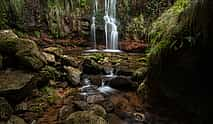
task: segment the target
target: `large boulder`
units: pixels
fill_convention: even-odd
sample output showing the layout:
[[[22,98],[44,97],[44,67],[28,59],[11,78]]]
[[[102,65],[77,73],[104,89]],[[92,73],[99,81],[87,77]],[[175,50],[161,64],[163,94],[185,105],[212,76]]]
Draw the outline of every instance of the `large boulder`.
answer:
[[[35,82],[31,81],[34,75],[34,74],[27,72],[16,70],[14,71],[8,70],[4,71],[0,71],[0,96],[2,96],[6,98],[10,101],[14,102],[18,102],[30,94],[33,88],[35,88]]]
[[[11,63],[14,63],[9,66],[12,66],[17,65],[23,68],[27,68],[37,70],[44,66],[47,63],[44,57],[39,50],[39,49],[35,42],[31,40],[18,38],[11,30],[4,30],[0,31],[0,53],[5,56],[7,56]]]
[[[139,91],[143,92],[146,88],[147,95],[155,101],[157,99],[160,101],[165,101],[161,99],[165,99],[170,100],[175,103],[175,108],[182,108],[182,110],[192,113],[197,120],[202,123],[210,123],[209,119],[213,109],[212,104],[212,94],[213,94],[211,85],[212,75],[210,72],[212,71],[212,60],[210,56],[212,56],[212,50],[213,28],[211,24],[213,17],[209,12],[213,10],[212,5],[210,0],[199,0],[195,1],[187,0],[176,0],[174,5],[162,14],[152,25],[151,30],[149,34],[150,41],[152,46],[147,56],[149,64],[149,70],[143,85],[139,86]]]
[[[95,112],[87,111],[81,111],[73,113],[65,120],[64,124],[107,124],[107,121],[105,120],[101,117],[95,114],[93,113]]]

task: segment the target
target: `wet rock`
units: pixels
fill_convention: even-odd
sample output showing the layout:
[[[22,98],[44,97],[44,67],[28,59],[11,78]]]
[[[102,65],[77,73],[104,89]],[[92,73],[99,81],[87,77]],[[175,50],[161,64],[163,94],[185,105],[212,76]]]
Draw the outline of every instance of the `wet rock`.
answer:
[[[8,120],[12,114],[13,112],[13,110],[9,103],[7,102],[5,98],[1,97],[0,98],[0,120]]]
[[[118,75],[128,76],[132,76],[133,72],[132,70],[124,68],[118,68],[117,70],[116,68],[115,74]]]
[[[4,30],[2,31],[0,31],[0,53],[5,56],[7,56],[14,61],[12,61],[13,63],[9,66],[14,66],[14,65],[22,67],[24,69],[28,68],[29,69],[38,70],[42,67],[47,63],[44,57],[39,50],[39,49],[35,42],[31,40],[18,38],[12,31]]]
[[[148,71],[148,67],[144,66],[146,67],[142,67],[138,69],[133,73],[132,80],[136,81],[140,81],[144,80],[145,77]]]
[[[107,114],[105,110],[102,106],[95,104],[90,106],[89,107],[89,111],[93,111],[95,114],[101,117],[105,118]]]
[[[47,47],[49,48],[44,48],[43,51],[48,53],[53,54],[57,56],[59,56],[63,54],[63,49],[62,49],[58,47]]]
[[[82,64],[82,70],[84,74],[99,74],[104,73],[104,69],[98,64],[93,60],[89,59],[85,59]]]
[[[31,93],[32,89],[36,87],[36,82],[31,81],[34,75],[32,73],[16,70],[12,71],[8,70],[4,71],[0,71],[0,96],[3,96],[14,103],[15,102],[17,102],[21,100],[27,96]]]
[[[102,82],[103,78],[99,75],[95,75],[93,76],[89,76],[89,79],[93,85],[101,86],[102,84]]]
[[[64,121],[64,124],[107,124],[107,121],[103,119],[103,118],[99,116],[94,114],[93,112],[87,111],[81,111],[73,113]]]
[[[62,65],[71,66],[77,68],[79,67],[80,61],[71,56],[63,55],[62,56],[61,54],[60,59]]]
[[[65,66],[64,69],[66,70],[67,74],[67,78],[70,83],[71,84],[75,86],[79,85],[80,83],[80,77],[82,72],[78,69],[76,68],[74,68],[70,66]]]
[[[8,121],[0,121],[0,124],[28,124],[24,121],[25,120],[17,116],[13,115],[12,115]]]
[[[115,114],[109,114],[108,116],[108,120],[109,124],[128,124],[128,123],[122,120]]]
[[[91,95],[87,97],[87,102],[90,103],[97,103],[105,100],[103,95],[99,94],[94,94],[96,95]]]
[[[64,120],[72,113],[76,111],[76,109],[75,109],[73,104],[69,105],[66,105],[62,107],[59,111],[58,115],[58,119],[62,121],[63,120]]]
[[[54,55],[49,53],[43,52],[42,53],[49,64],[50,63],[56,63],[56,60]]]
[[[137,84],[129,79],[123,76],[119,76],[119,77],[112,78],[111,80],[106,81],[107,85],[108,85],[113,88],[123,90],[129,90],[136,87]]]

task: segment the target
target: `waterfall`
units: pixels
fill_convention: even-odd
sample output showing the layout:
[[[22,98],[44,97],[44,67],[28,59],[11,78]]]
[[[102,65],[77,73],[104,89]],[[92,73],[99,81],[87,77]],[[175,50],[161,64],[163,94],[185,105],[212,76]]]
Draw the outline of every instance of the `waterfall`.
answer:
[[[117,50],[118,48],[118,34],[116,22],[116,7],[117,1],[115,0],[105,0],[105,14],[104,18],[105,24],[105,35],[106,45],[106,49],[108,49]]]
[[[117,1],[115,0],[105,0],[105,4],[104,7],[105,13],[103,18],[104,20],[105,39],[106,45],[106,49],[104,51],[116,52],[120,52],[119,48],[118,47],[118,34],[117,27],[116,22],[117,24],[116,15],[116,7]],[[91,38],[92,42],[94,42],[93,50],[88,50],[91,51],[97,51],[96,46],[96,17],[98,13],[98,4],[97,0],[93,0],[93,12],[92,16],[91,31],[90,30]]]
[[[91,41],[92,39],[94,49],[96,49],[96,17],[98,9],[98,4],[97,0],[94,0],[94,4],[95,3],[93,7],[93,11],[92,20],[91,29],[90,34],[91,32]]]

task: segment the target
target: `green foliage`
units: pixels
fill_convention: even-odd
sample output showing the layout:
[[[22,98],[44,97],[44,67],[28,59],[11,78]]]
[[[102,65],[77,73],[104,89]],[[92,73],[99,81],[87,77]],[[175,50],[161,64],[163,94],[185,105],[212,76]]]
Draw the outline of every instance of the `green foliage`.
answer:
[[[137,40],[141,39],[145,36],[146,30],[144,19],[143,15],[141,14],[140,16],[133,18],[132,22],[128,24],[126,29],[127,33],[126,35],[131,35],[128,37],[133,37],[133,39]]]
[[[80,5],[81,7],[85,7],[87,2],[87,0],[80,0]]]

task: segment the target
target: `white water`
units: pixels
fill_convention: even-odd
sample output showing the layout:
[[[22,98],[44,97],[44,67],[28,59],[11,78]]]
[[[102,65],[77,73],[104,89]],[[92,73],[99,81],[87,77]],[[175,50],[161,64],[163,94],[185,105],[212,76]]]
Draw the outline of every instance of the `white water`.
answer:
[[[91,32],[91,39],[93,43],[93,47],[95,52],[96,50],[96,17],[98,9],[98,4],[97,0],[94,0],[94,4],[95,3],[93,7],[93,11],[92,20],[91,29],[90,34]]]
[[[115,0],[105,0],[105,14],[104,18],[105,24],[105,35],[106,45],[106,49],[113,50],[118,50],[118,34],[116,22],[116,7],[117,1]]]

